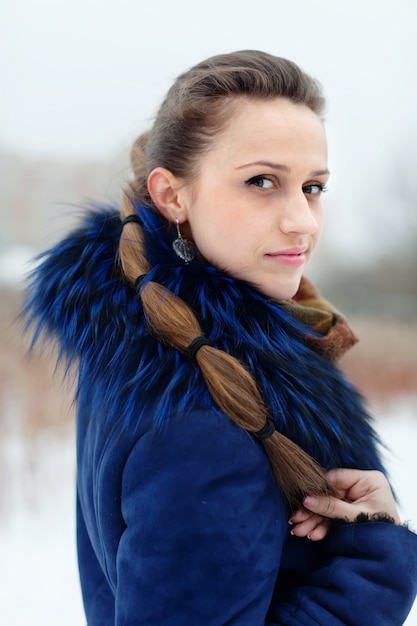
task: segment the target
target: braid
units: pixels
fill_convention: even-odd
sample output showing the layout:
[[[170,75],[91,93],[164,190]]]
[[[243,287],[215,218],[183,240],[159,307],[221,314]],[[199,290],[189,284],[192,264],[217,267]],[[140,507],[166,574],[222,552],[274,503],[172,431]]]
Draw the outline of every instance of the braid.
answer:
[[[267,411],[255,381],[245,367],[231,355],[204,343],[199,348],[194,357],[201,370],[202,375],[214,402],[233,422],[250,433],[256,433],[264,427],[267,419]],[[321,467],[296,444],[280,433],[276,431],[271,436],[261,441],[270,462],[277,482],[292,508],[299,508],[306,494],[316,495],[334,492]],[[186,354],[191,343],[202,334],[202,329],[193,311],[185,302],[157,283],[151,281],[141,287],[140,292],[144,313],[150,331],[165,343]],[[147,271],[149,266],[144,257],[141,228],[135,223],[125,225],[124,231],[129,228],[129,237],[121,237],[119,252],[123,270],[129,282],[134,283],[137,276]],[[122,214],[123,218],[132,213],[131,201],[125,195],[122,204]]]
[[[141,274],[145,274],[149,269],[149,265],[143,253],[143,243],[142,230],[133,222],[125,225],[122,232],[119,247],[119,257],[124,275],[129,282],[134,284],[137,277]],[[121,199],[121,220],[130,215],[135,215],[132,203],[127,194],[123,193]]]

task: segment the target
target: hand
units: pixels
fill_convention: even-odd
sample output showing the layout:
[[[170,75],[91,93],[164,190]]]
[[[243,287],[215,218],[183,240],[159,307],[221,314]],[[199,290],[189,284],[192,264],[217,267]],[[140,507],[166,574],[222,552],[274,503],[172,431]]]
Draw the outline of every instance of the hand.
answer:
[[[330,529],[330,519],[343,519],[349,522],[353,522],[359,514],[363,513],[371,515],[378,514],[388,514],[396,523],[401,524],[400,519],[390,487],[385,477],[381,472],[346,469],[333,469],[327,475],[338,493],[338,497],[326,496],[307,496],[303,503],[306,510],[300,509],[291,517],[290,523],[296,524],[291,532],[296,536],[307,537],[312,540],[319,540],[324,538]]]
[[[401,523],[392,492],[388,482],[384,475],[378,471],[366,471],[346,469],[334,469],[327,474],[338,494],[337,498],[329,496],[313,497],[308,495],[303,503],[306,508],[316,514],[320,514],[327,518],[338,519],[344,519],[350,523],[362,512],[369,515],[380,514],[386,514],[393,518],[396,523]]]

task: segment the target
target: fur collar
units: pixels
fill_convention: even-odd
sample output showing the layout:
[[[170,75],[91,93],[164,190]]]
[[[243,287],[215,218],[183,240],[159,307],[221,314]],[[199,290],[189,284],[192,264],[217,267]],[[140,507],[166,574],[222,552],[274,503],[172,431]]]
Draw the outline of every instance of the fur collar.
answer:
[[[136,427],[147,412],[154,412],[157,425],[161,425],[166,415],[198,408],[214,408],[198,368],[179,352],[162,344],[149,334],[145,324],[140,300],[132,288],[122,280],[116,261],[118,244],[121,234],[121,223],[116,209],[102,207],[86,212],[79,228],[42,256],[42,261],[33,274],[28,290],[26,312],[30,323],[34,324],[34,343],[42,332],[59,344],[60,356],[70,364],[78,363],[78,391],[95,388],[109,423],[119,422],[121,427]],[[382,469],[375,435],[359,394],[343,377],[335,364],[318,352],[305,336],[316,334],[293,314],[290,307],[268,300],[250,285],[237,280],[198,259],[186,266],[172,250],[168,233],[152,210],[140,206],[140,214],[145,226],[145,242],[147,257],[152,268],[145,280],[155,280],[183,298],[197,313],[205,335],[213,345],[232,354],[246,364],[255,378],[279,430],[295,441],[325,467],[341,466]]]

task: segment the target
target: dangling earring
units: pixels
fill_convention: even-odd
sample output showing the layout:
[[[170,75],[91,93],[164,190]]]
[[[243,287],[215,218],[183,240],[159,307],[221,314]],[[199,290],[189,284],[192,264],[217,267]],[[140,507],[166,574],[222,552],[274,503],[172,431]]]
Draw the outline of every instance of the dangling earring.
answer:
[[[177,255],[179,257],[188,264],[189,262],[193,260],[196,254],[195,248],[193,246],[188,240],[182,237],[180,230],[178,218],[177,220],[176,218],[177,238],[172,242],[172,247],[174,251]]]

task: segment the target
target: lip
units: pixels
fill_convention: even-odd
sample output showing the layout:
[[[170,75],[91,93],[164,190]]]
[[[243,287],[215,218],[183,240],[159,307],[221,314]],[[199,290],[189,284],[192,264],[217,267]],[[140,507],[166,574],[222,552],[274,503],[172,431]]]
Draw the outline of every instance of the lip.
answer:
[[[272,253],[265,255],[277,261],[286,265],[295,266],[299,266],[305,264],[305,254],[308,249],[307,245],[302,247],[295,247]]]

